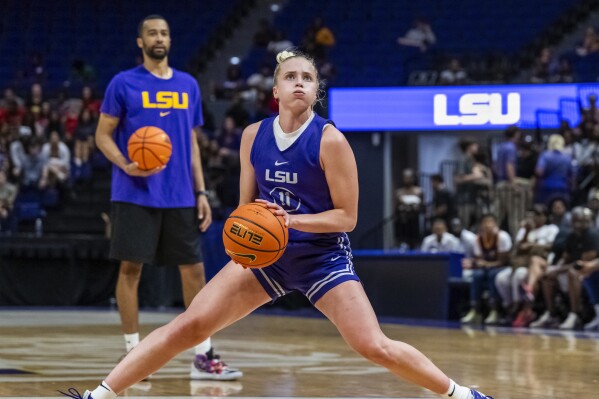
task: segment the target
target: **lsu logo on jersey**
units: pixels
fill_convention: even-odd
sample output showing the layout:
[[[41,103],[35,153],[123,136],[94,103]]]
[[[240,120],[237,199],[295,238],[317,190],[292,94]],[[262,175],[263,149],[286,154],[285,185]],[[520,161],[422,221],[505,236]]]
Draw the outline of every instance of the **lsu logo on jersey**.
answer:
[[[188,109],[188,93],[184,92],[180,93],[178,92],[164,91],[160,91],[156,92],[155,98],[150,98],[150,95],[148,91],[142,91],[142,100],[143,108],[175,109]]]

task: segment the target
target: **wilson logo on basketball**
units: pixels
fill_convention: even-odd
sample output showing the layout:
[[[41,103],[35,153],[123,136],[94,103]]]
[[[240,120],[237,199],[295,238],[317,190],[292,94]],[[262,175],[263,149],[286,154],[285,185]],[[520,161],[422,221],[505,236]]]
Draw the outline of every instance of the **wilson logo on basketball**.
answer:
[[[263,240],[263,236],[258,234],[255,232],[250,230],[245,226],[237,222],[234,222],[229,230],[231,234],[235,235],[241,238],[245,239],[253,244],[260,246]]]

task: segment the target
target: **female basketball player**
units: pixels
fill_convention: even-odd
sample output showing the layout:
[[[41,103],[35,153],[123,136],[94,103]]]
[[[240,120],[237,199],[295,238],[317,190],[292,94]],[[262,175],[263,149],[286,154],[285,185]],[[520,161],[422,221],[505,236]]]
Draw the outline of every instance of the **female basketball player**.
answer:
[[[158,370],[173,357],[247,315],[260,306],[293,290],[299,290],[325,315],[332,321],[348,344],[357,352],[371,361],[387,368],[396,375],[448,398],[461,399],[481,399],[487,397],[476,391],[460,386],[451,380],[426,357],[410,345],[387,338],[381,330],[369,301],[353,269],[348,238],[344,232],[353,230],[357,219],[358,189],[357,168],[351,148],[343,135],[332,123],[314,114],[312,109],[319,93],[319,81],[313,60],[298,53],[284,51],[277,56],[273,93],[280,105],[280,115],[246,127],[243,135],[240,155],[241,165],[240,203],[245,204],[259,198],[277,214],[284,216],[290,230],[289,244],[282,258],[274,265],[261,269],[245,269],[230,261],[196,296],[188,310],[167,325],[154,331],[123,359],[95,391],[85,393],[84,398],[113,399],[120,392]],[[207,302],[214,306],[203,306]]]

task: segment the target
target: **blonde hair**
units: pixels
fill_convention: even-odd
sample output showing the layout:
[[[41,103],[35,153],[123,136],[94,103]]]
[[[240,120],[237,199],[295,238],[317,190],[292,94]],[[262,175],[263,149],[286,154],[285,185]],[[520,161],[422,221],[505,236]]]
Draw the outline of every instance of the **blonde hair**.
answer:
[[[552,150],[563,151],[565,144],[565,142],[564,137],[558,134],[553,134],[549,137],[547,146],[549,150]]]
[[[273,73],[274,83],[275,87],[277,84],[277,77],[279,73],[281,65],[286,61],[293,58],[303,58],[311,64],[314,70],[316,77],[316,81],[318,85],[316,96],[316,102],[321,102],[324,96],[324,91],[322,87],[325,83],[320,80],[315,60],[313,58],[306,54],[296,50],[283,50],[276,55],[277,64]]]

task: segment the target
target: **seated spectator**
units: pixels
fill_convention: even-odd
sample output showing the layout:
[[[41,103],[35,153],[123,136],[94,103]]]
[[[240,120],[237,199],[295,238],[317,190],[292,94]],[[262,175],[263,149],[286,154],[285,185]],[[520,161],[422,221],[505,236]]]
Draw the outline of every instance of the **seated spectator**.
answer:
[[[14,218],[12,211],[18,191],[17,186],[12,184],[7,181],[7,176],[6,171],[0,168],[0,232],[12,231],[14,228]]]
[[[551,81],[551,78],[557,74],[558,66],[557,61],[553,55],[552,49],[545,47],[541,51],[537,59],[533,68],[533,72],[531,78],[531,83],[546,83]]]
[[[267,64],[263,64],[261,67],[259,72],[256,72],[249,76],[246,82],[248,89],[244,91],[242,95],[244,99],[250,101],[254,101],[258,95],[259,92],[264,91],[268,92],[272,91],[274,83],[273,72],[271,67]]]
[[[438,219],[443,219],[447,225],[455,215],[455,205],[453,195],[445,186],[443,176],[439,174],[431,175],[431,180],[433,192],[433,196],[431,205],[430,218],[431,220]]]
[[[508,266],[512,242],[509,234],[499,229],[495,216],[491,214],[482,216],[478,237],[475,243],[474,252],[474,259],[470,262],[463,262],[463,268],[472,269],[472,282],[470,288],[470,294],[471,310],[461,319],[461,323],[472,324],[479,324],[482,319],[482,300],[484,291],[489,290],[490,295],[488,304],[491,310],[484,320],[484,324],[496,324],[499,320],[498,307],[501,299],[495,285],[495,277]]]
[[[595,52],[599,50],[599,36],[596,32],[594,27],[590,26],[586,30],[582,43],[576,48],[576,53],[582,57],[590,54]]]
[[[447,68],[441,72],[439,84],[444,85],[462,85],[467,83],[467,74],[465,70],[461,65],[459,60],[457,58],[453,58],[450,62]]]
[[[54,131],[50,134],[50,140],[42,146],[41,156],[46,162],[43,170],[43,174],[40,183],[40,188],[55,187],[58,185],[62,185],[68,180],[70,173],[70,151],[67,145],[63,142],[62,142],[58,132]]]
[[[398,38],[397,42],[401,45],[415,47],[419,48],[421,52],[425,52],[436,43],[436,37],[430,25],[424,19],[415,19],[413,28],[408,31],[403,37]]]
[[[402,174],[402,186],[396,190],[395,196],[396,202],[396,210],[397,214],[395,224],[395,233],[399,246],[406,245],[410,248],[415,248],[420,241],[420,218],[423,208],[423,193],[421,188],[416,185],[416,177],[413,169],[405,169]]]
[[[40,152],[40,144],[36,141],[32,141],[28,146],[27,152],[22,164],[21,181],[22,186],[28,188],[43,189],[44,187],[42,178],[47,159],[42,156]]]
[[[450,232],[460,241],[460,246],[458,252],[463,254],[465,256],[462,260],[462,279],[471,280],[472,276],[472,267],[468,268],[472,263],[474,256],[474,248],[477,238],[476,234],[468,230],[463,228],[460,218],[453,218],[450,223]],[[463,268],[465,264],[467,268]]]
[[[326,26],[322,17],[315,17],[306,32],[302,41],[302,47],[305,51],[305,52],[313,57],[317,63],[327,59],[327,53],[328,49],[334,46],[336,42],[335,36],[329,27]]]
[[[82,109],[86,109],[90,111],[92,119],[98,119],[99,115],[101,103],[98,99],[95,98],[92,88],[89,86],[84,86],[82,89]]]
[[[511,259],[512,267],[501,272],[497,275],[495,283],[502,298],[504,307],[508,312],[508,321],[515,327],[525,327],[536,318],[531,305],[534,298],[532,287],[536,286],[536,280],[533,280],[530,287],[526,282],[528,277],[532,277],[529,272],[529,265],[533,271],[532,263],[544,262],[547,257],[559,230],[555,224],[548,224],[548,213],[546,207],[542,205],[535,205],[532,210],[527,216],[517,234],[514,254]],[[527,294],[526,298],[523,294]]]
[[[589,323],[585,324],[584,329],[586,331],[599,331],[599,257],[591,261],[578,261],[573,268],[578,271],[583,280],[583,284],[594,310],[595,316]]]
[[[541,203],[548,204],[553,198],[558,197],[569,200],[573,188],[575,183],[575,172],[572,159],[569,155],[563,153],[564,145],[564,140],[562,135],[554,134],[549,137],[548,144],[548,149],[541,154],[536,166],[536,174],[539,180],[537,187],[536,202]]]
[[[10,150],[10,158],[12,166],[12,176],[16,179],[20,179],[21,177],[23,166],[26,156],[26,149],[29,144],[31,140],[32,133],[31,128],[25,126],[21,126],[18,131],[18,137],[10,143],[9,152]]]
[[[558,226],[560,231],[565,231],[570,232],[572,228],[571,215],[566,202],[563,198],[559,198],[559,197],[552,200],[549,207],[550,213],[550,222]]]
[[[559,59],[558,64],[556,69],[550,77],[550,83],[570,83],[574,82],[574,74],[572,66],[570,62],[567,58],[563,57]]]
[[[281,29],[276,30],[272,39],[267,46],[267,50],[272,53],[276,54],[282,51],[287,50],[293,47],[294,45],[286,36]]]
[[[582,309],[582,304],[580,275],[574,267],[580,261],[589,262],[599,257],[599,233],[592,226],[592,212],[587,208],[577,207],[572,210],[572,232],[568,234],[561,257],[555,266],[549,266],[542,278],[542,288],[546,310],[544,314],[535,322],[530,327],[541,327],[554,324],[557,316],[555,302],[556,287],[560,286],[568,291],[570,302],[570,309],[567,317],[558,327],[563,330],[571,330],[577,328],[581,322],[580,313]]]
[[[458,252],[460,249],[460,243],[458,239],[447,231],[447,225],[444,219],[439,218],[434,220],[432,227],[432,234],[424,238],[421,248],[422,252],[434,253],[443,252]]]
[[[226,76],[225,80],[216,91],[216,96],[220,98],[231,99],[239,92],[245,88],[245,82],[241,74],[241,70],[238,64],[230,64],[226,70]]]

